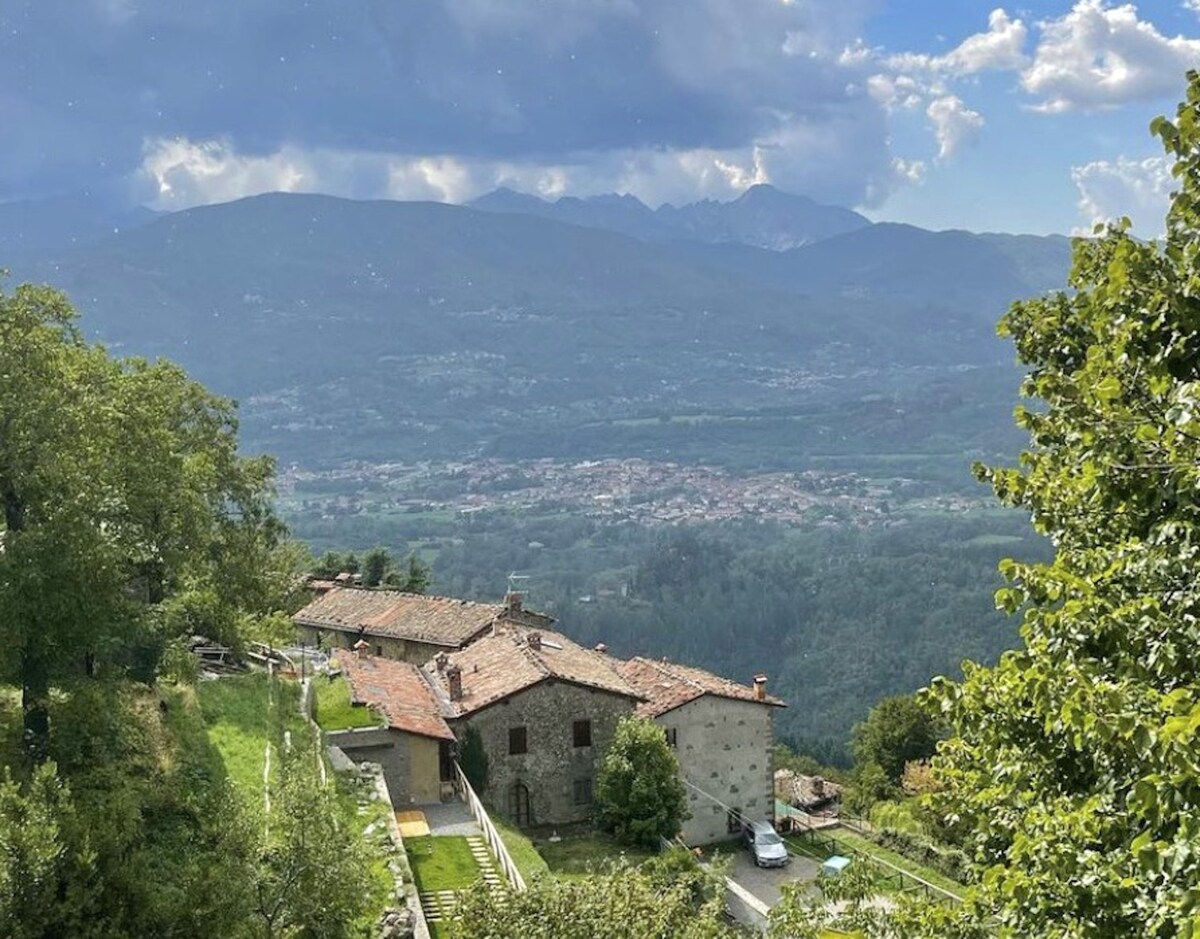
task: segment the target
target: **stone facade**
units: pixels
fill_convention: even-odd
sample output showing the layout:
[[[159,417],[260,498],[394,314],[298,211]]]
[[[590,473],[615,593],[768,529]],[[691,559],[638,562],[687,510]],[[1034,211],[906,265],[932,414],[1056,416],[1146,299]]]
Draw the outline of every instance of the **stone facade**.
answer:
[[[707,694],[654,718],[674,744],[682,778],[697,789],[687,788],[689,810],[693,816],[684,823],[683,834],[688,844],[701,845],[731,838],[727,806],[752,819],[774,819],[773,729],[773,708],[763,704]]]
[[[460,741],[468,726],[477,729],[489,759],[488,786],[480,795],[494,811],[523,826],[567,824],[589,820],[593,811],[592,796],[597,771],[621,717],[632,714],[635,701],[628,697],[551,678],[451,723]],[[510,730],[524,728],[525,754],[510,754]],[[590,745],[576,746],[576,722],[589,721]]]
[[[370,645],[370,654],[389,659],[419,665],[427,661],[446,647],[414,640],[367,634],[361,637]],[[360,637],[358,633],[327,628],[323,629],[302,625],[297,625],[297,641],[326,650],[351,649]]]
[[[434,739],[393,729],[380,728],[376,729],[361,729],[326,733],[326,739],[329,744],[338,747],[354,762],[370,761],[381,766],[390,791],[398,801],[397,808],[403,807],[400,798],[412,804],[437,803],[441,797],[439,741]]]

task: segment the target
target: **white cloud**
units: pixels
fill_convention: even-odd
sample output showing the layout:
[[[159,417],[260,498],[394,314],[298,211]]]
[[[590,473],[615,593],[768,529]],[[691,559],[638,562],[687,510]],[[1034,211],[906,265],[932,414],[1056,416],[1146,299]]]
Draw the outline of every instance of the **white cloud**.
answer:
[[[898,72],[926,71],[961,77],[985,71],[1018,69],[1028,61],[1023,50],[1029,31],[1021,19],[1012,19],[1003,9],[994,9],[989,16],[989,27],[987,31],[969,36],[950,52],[937,56],[926,54],[902,53],[886,57],[888,68]]]
[[[935,99],[929,104],[926,113],[933,127],[939,149],[938,160],[944,160],[950,157],[964,146],[974,143],[985,122],[979,113],[968,108],[961,99],[953,95],[946,95]]]
[[[1165,231],[1165,217],[1174,181],[1167,157],[1157,157],[1135,160],[1122,156],[1113,161],[1097,161],[1071,168],[1071,177],[1079,192],[1079,210],[1085,221],[1077,233],[1090,233],[1094,225],[1125,216],[1132,220],[1134,232],[1142,237],[1157,237]]]
[[[1137,7],[1133,3],[1111,8],[1102,0],[1080,0],[1061,18],[1040,23],[1041,36],[1031,64],[1020,75],[1024,90],[1042,99],[1034,109],[1049,113],[1107,108],[1176,92],[1181,88],[1185,70],[1200,66],[1200,39],[1164,36],[1152,23],[1139,19]]]
[[[262,157],[237,155],[226,140],[213,140],[194,142],[185,138],[147,141],[141,172],[157,189],[151,203],[159,209],[184,208],[201,203],[228,201],[245,195],[270,191],[291,191],[314,188],[309,158],[301,154],[282,150],[273,155]]]

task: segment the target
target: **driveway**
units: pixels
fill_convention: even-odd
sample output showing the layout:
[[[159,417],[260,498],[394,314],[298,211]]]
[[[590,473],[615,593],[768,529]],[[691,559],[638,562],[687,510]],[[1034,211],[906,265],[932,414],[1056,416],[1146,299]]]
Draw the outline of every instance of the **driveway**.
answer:
[[[784,868],[759,868],[754,864],[748,851],[740,850],[733,855],[733,862],[728,875],[740,888],[751,895],[761,904],[769,908],[775,906],[782,898],[781,886],[798,881],[810,884],[818,875],[821,866],[813,859],[793,854],[789,863]],[[727,905],[730,911],[739,922],[765,930],[766,920],[752,905],[743,901],[732,890],[727,896]]]

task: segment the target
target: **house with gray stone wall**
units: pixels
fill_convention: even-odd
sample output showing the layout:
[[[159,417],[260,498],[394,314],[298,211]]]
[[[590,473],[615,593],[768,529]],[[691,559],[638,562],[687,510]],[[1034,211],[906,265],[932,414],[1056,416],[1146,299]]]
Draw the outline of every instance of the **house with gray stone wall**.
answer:
[[[723,840],[740,832],[742,819],[774,821],[773,710],[785,704],[766,693],[766,676],[757,675],[752,686],[738,684],[703,670],[661,660],[635,658],[618,664],[618,671],[644,699],[634,710],[638,716],[653,720],[663,728],[668,744],[674,748],[688,795],[690,818],[683,824],[683,837],[689,844],[700,845]]]
[[[416,665],[371,655],[361,649],[357,652],[344,651],[338,654],[336,665],[349,682],[353,703],[371,707],[379,717],[379,726],[326,733],[327,742],[343,750],[355,762],[372,762],[380,765],[396,805],[437,803],[452,794],[452,768],[456,737],[441,714],[432,689]],[[332,680],[318,675],[313,681]]]
[[[345,733],[336,741],[353,758],[382,763],[397,804],[431,802],[447,795],[455,756],[469,730],[477,731],[488,759],[488,782],[479,794],[493,809],[522,827],[566,825],[591,819],[597,771],[621,717],[635,715],[658,722],[677,756],[692,812],[683,829],[685,840],[696,845],[722,841],[738,831],[742,819],[773,819],[773,710],[784,703],[766,693],[765,675],[746,686],[693,667],[643,658],[624,660],[608,655],[603,646],[588,650],[546,627],[549,618],[527,613],[511,594],[504,604],[469,604],[433,597],[426,612],[411,613],[416,606],[392,591],[340,590],[353,595],[338,602],[346,622],[366,627],[354,647],[338,654],[355,702],[376,707],[383,717],[383,728]],[[391,658],[420,648],[436,650],[420,665]],[[307,622],[331,623],[328,608],[313,616],[314,604],[302,611]],[[436,630],[440,644],[431,641],[431,622],[465,624]],[[385,628],[403,647],[375,642]],[[360,596],[392,593],[392,605]],[[360,634],[343,629],[344,642]],[[461,604],[452,616],[445,604]]]
[[[620,718],[632,713],[642,698],[620,675],[613,660],[599,652],[583,648],[559,633],[504,623],[458,652],[440,654],[422,668],[446,717],[461,742],[469,728],[478,732],[489,761],[487,786],[480,797],[521,827],[580,823],[591,818],[596,774]]]
[[[360,641],[367,643],[373,655],[420,665],[439,652],[461,649],[499,623],[513,623],[537,628],[552,626],[554,618],[523,608],[520,594],[511,593],[503,603],[485,603],[385,589],[372,589],[350,586],[336,586],[326,590],[293,616],[298,640],[314,647],[327,649],[352,648]]]

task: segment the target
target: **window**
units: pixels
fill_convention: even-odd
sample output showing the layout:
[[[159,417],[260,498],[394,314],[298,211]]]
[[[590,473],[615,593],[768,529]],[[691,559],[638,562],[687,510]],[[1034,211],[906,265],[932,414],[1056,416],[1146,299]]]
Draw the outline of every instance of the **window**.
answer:
[[[574,722],[573,727],[573,735],[574,747],[578,748],[583,747],[590,747],[592,744],[592,729],[590,720],[579,720]]]
[[[514,756],[528,753],[527,744],[527,728],[523,726],[519,727],[514,727],[509,729],[509,754]]]
[[[591,778],[574,780],[574,804],[579,806],[592,804],[593,800],[593,783]]]
[[[736,809],[729,809],[727,813],[727,832],[731,834],[736,834],[742,831],[742,815],[740,810]]]
[[[384,653],[382,645],[376,645],[376,655],[379,657],[383,657]]]
[[[668,746],[673,748],[677,748],[677,728],[663,728]]]

